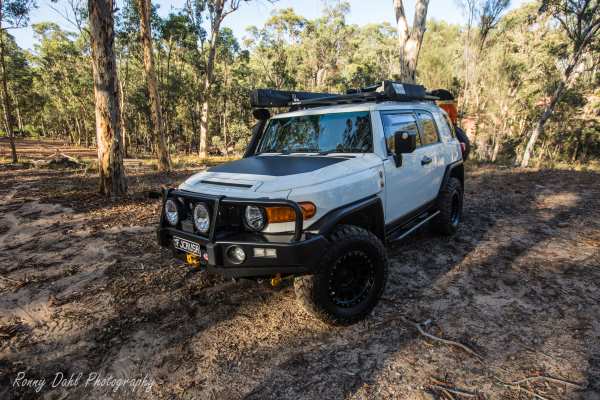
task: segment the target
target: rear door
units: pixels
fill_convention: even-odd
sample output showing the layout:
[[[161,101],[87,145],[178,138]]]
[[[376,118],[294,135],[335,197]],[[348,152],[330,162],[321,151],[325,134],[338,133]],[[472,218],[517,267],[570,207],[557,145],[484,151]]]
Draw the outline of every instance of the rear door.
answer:
[[[416,114],[421,135],[422,146],[420,150],[420,164],[422,168],[423,199],[423,204],[433,200],[437,197],[445,171],[444,145],[441,141],[439,131],[432,113],[425,111],[417,110]]]
[[[410,111],[382,111],[380,114],[384,132],[388,156],[384,162],[385,178],[385,216],[386,224],[393,223],[423,205],[429,190],[423,185],[428,169],[421,166],[421,161],[424,156],[419,134],[416,114]],[[394,156],[394,134],[398,131],[413,132],[417,134],[417,149],[412,153],[402,155],[402,165],[397,166]]]

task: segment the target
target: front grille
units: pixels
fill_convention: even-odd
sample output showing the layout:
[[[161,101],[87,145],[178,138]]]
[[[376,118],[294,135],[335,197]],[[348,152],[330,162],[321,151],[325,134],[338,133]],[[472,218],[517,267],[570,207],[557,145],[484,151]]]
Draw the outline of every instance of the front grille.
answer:
[[[245,227],[243,216],[245,207],[249,204],[254,204],[265,207],[270,206],[287,206],[293,208],[296,214],[296,219],[294,231],[294,235],[291,241],[299,241],[302,233],[302,213],[298,204],[292,201],[285,199],[259,199],[253,200],[201,194],[182,190],[170,189],[165,189],[165,196],[171,198],[175,198],[180,202],[182,214],[180,217],[180,221],[176,228],[180,230],[201,236],[211,241],[215,240],[222,240],[228,236],[246,232],[256,234]],[[197,230],[193,221],[193,212],[195,205],[200,202],[206,203],[211,217],[211,227],[208,233],[202,234]]]
[[[246,229],[243,220],[244,207],[238,205],[220,204],[216,225],[216,230],[215,232],[217,237],[222,237],[246,231]]]
[[[211,226],[215,222],[214,215],[218,198],[194,194],[186,193],[182,191],[175,191],[174,194],[182,206],[184,213],[177,228],[181,230],[196,234],[205,237],[209,237],[209,233],[200,233],[196,228],[193,222],[193,211],[196,205],[201,202],[207,205],[211,216]],[[244,206],[232,204],[219,204],[214,233],[216,238],[222,238],[234,234],[246,231],[243,221],[243,214]]]

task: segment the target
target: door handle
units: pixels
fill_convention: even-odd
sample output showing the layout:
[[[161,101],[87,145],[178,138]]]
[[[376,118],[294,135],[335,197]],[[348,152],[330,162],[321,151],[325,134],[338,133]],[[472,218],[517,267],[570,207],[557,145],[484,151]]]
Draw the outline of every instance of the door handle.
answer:
[[[428,157],[429,156],[424,156],[421,161],[421,165],[423,166],[431,163],[432,162],[432,158]]]

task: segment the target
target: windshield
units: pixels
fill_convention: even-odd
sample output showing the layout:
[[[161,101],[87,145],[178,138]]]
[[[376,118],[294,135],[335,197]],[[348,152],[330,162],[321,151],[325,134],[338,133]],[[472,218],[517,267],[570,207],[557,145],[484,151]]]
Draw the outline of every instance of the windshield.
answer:
[[[339,153],[363,153],[372,151],[372,135],[369,111],[357,112],[311,115],[286,118],[278,118],[270,120],[261,140],[257,153],[290,153],[294,152]]]

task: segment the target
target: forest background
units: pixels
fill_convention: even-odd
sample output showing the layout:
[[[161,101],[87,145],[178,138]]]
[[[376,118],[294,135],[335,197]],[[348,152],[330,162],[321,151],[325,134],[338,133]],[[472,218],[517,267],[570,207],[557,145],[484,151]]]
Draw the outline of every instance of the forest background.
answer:
[[[221,23],[232,13],[243,13],[247,2],[231,0],[187,1],[185,6],[162,18],[149,0],[127,0],[113,5],[116,74],[115,90],[119,103],[122,150],[125,157],[157,157],[159,169],[170,169],[170,155],[187,154],[203,159],[212,155],[239,156],[247,144],[254,121],[249,104],[249,91],[263,87],[314,91],[343,92],[348,88],[362,87],[386,79],[403,77],[402,64],[399,60],[399,27],[386,23],[359,26],[346,22],[352,8],[344,1],[323,2],[322,16],[309,20],[290,8],[276,9],[262,26],[249,26],[242,41]],[[569,15],[569,11],[553,7],[562,2],[531,1],[508,11],[508,0],[464,0],[456,2],[465,17],[463,25],[427,19],[415,79],[429,89],[447,88],[457,96],[461,124],[473,143],[473,158],[478,161],[523,164],[523,156],[533,134],[537,134],[526,163],[548,164],[597,162],[600,155],[600,41],[597,27],[576,60],[577,40],[568,25],[598,20],[598,1],[569,1],[592,15]],[[50,20],[30,25],[38,41],[31,50],[18,47],[10,28],[26,26],[35,2],[24,0],[2,1],[1,31],[3,136],[12,129],[14,136],[65,140],[74,145],[97,146],[92,51],[88,3],[78,0],[61,0],[51,5],[77,29],[68,31]],[[549,106],[553,106],[540,132],[535,131]],[[396,12],[390,0],[390,13]]]

